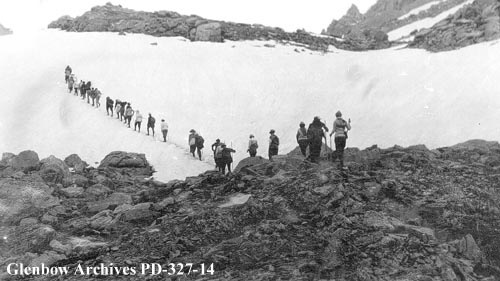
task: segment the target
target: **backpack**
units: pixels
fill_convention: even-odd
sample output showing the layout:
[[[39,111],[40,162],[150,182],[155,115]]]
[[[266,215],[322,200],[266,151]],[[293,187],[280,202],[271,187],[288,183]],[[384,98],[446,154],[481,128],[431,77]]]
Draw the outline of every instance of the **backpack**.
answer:
[[[222,158],[223,156],[223,150],[222,146],[218,145],[220,146],[217,146],[215,153],[215,158],[218,159]]]
[[[204,147],[204,140],[202,136],[201,135],[197,135],[195,138],[195,143],[197,147],[202,148]]]
[[[315,126],[311,124],[308,129],[307,132],[307,136],[310,141],[316,143],[321,143],[324,136],[324,133],[322,127],[316,126]]]
[[[275,135],[274,134],[271,138],[271,141],[270,146],[272,147],[276,147],[276,149],[279,145],[279,138]]]

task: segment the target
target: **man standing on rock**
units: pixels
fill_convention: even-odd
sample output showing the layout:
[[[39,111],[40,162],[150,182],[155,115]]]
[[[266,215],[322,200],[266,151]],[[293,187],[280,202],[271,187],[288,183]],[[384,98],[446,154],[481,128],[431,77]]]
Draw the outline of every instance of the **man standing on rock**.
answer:
[[[249,151],[250,157],[255,157],[257,153],[258,143],[256,139],[255,139],[253,134],[250,134],[249,139],[250,137],[247,151],[248,153]]]
[[[328,132],[328,129],[317,115],[313,120],[313,121],[309,126],[307,132],[307,137],[309,144],[309,155],[308,160],[314,163],[318,163],[321,151],[322,141],[325,136],[325,132]]]
[[[273,129],[271,129],[269,133],[270,133],[269,144],[268,156],[270,161],[273,161],[271,156],[278,155],[279,145],[279,140],[278,136],[275,135],[275,130]]]
[[[330,138],[335,133],[335,152],[331,161],[335,161],[338,157],[340,161],[339,166],[340,170],[344,168],[344,161],[343,155],[346,144],[346,140],[348,136],[347,133],[351,128],[351,119],[347,122],[342,118],[342,114],[339,110],[336,114],[336,119],[333,124],[333,129],[330,134]]]

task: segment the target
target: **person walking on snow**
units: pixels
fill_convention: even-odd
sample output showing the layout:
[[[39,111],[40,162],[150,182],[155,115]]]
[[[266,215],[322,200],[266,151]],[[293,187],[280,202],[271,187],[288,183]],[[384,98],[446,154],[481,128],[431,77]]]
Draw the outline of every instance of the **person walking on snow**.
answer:
[[[90,104],[90,100],[91,90],[92,89],[91,86],[91,81],[87,81],[85,88],[86,90],[85,92],[87,96],[87,103]]]
[[[128,126],[129,129],[130,127],[130,125],[133,114],[134,116],[134,111],[130,105],[128,105],[125,112],[125,117],[126,123]]]
[[[121,103],[118,99],[115,104],[115,111],[117,115],[117,120],[118,118],[121,122],[122,120],[123,115],[122,117],[120,113],[121,111]]]
[[[163,118],[162,120],[161,118],[161,129],[163,137],[164,142],[166,142],[166,140],[168,132],[168,125]]]
[[[330,138],[335,133],[335,139],[334,137],[335,145],[335,152],[332,161],[335,161],[338,157],[340,161],[339,166],[340,170],[344,168],[344,151],[346,144],[346,140],[348,136],[347,131],[351,130],[351,119],[347,122],[342,118],[342,114],[339,110],[336,114],[336,119],[333,124],[333,129],[330,134]]]
[[[125,114],[126,107],[128,103],[126,101],[122,101],[124,102],[121,102],[120,111],[120,117],[121,115],[120,119],[122,122],[122,116],[123,118],[123,122],[125,123],[127,122]]]
[[[111,112],[111,116],[112,118],[113,116],[113,108],[114,102],[108,95],[106,98],[106,107],[107,115],[110,115],[109,112]]]
[[[65,69],[65,83],[68,83],[69,76],[71,75],[72,71],[71,67],[68,65]]]
[[[154,128],[155,126],[155,119],[151,114],[150,112],[149,115],[147,125],[147,135],[149,135],[149,130],[151,127],[152,133],[153,138],[155,134]]]
[[[307,135],[307,131],[305,127],[305,123],[304,122],[300,122],[298,132],[297,130],[296,138],[297,142],[299,145],[301,152],[304,157],[306,157],[306,153],[309,142]]]
[[[102,94],[97,87],[96,89],[95,87],[95,93],[96,107],[100,107],[100,98]]]
[[[272,156],[278,155],[279,145],[279,140],[278,136],[275,135],[275,130],[273,129],[271,129],[269,133],[270,133],[269,144],[268,156],[270,161],[274,161],[272,160]]]
[[[231,171],[231,164],[233,161],[231,153],[235,153],[236,151],[231,148],[227,148],[226,145],[227,144],[222,143],[221,146],[222,152],[221,150],[222,158],[221,163],[222,165],[221,170],[222,174],[226,175],[225,174],[225,169],[226,165],[228,169],[228,174],[229,176],[232,172]]]
[[[249,152],[250,156],[251,157],[255,157],[257,153],[258,143],[256,139],[255,139],[253,134],[250,134],[249,139],[248,147],[247,152]]]
[[[309,157],[306,159],[316,164],[319,160],[320,154],[323,141],[323,138],[325,138],[325,131],[328,132],[328,128],[326,126],[321,120],[317,115],[313,120],[313,121],[309,126],[307,132],[307,137],[309,145]]]
[[[75,77],[72,73],[69,77],[67,82],[68,86],[69,93],[70,93],[74,90],[73,89],[75,82]]]
[[[141,114],[139,110],[137,110],[135,115],[136,117],[134,125],[134,130],[135,132],[138,128],[138,132],[140,132],[142,120],[143,119],[143,115]]]
[[[81,80],[79,86],[80,91],[80,95],[82,98],[83,100],[85,97],[86,84],[85,81]]]
[[[195,144],[198,156],[200,161],[202,160],[201,155],[202,157],[202,150],[204,147],[204,138],[200,135],[197,133],[195,133]]]
[[[74,95],[78,96],[79,95],[80,83],[78,81],[76,76],[74,76]]]

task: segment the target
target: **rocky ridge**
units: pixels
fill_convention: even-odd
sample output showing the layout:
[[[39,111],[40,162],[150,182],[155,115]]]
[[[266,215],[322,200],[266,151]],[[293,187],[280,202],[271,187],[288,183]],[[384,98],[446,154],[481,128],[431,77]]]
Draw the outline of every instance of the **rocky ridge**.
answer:
[[[185,16],[171,11],[146,12],[136,11],[107,3],[103,6],[97,6],[82,15],[75,18],[64,16],[49,24],[48,28],[57,28],[68,31],[77,32],[117,32],[121,34],[132,33],[139,33],[157,36],[181,36],[193,41],[200,41],[221,42],[225,40],[237,41],[242,40],[275,40],[282,43],[289,43],[300,44],[313,50],[327,51],[329,46],[334,46],[338,48],[354,51],[386,48],[391,45],[386,38],[369,34],[362,39],[339,41],[334,38],[316,36],[303,30],[298,30],[294,32],[286,32],[280,28],[274,28],[261,25],[254,25],[205,19],[195,15]]]
[[[214,264],[215,275],[202,276],[191,273],[187,279],[252,280],[495,280],[500,277],[499,233],[500,195],[498,191],[500,172],[500,143],[475,140],[458,145],[431,150],[422,145],[405,148],[397,146],[385,150],[375,146],[362,150],[350,147],[346,152],[347,171],[339,171],[326,160],[317,165],[304,162],[297,149],[270,162],[260,157],[243,159],[235,169],[235,175],[225,177],[212,170],[195,177],[163,183],[152,179],[153,169],[141,153],[111,152],[97,168],[89,167],[74,154],[63,160],[52,157],[40,160],[34,151],[26,151],[19,154],[4,154],[0,163],[0,235],[0,265],[2,274],[7,263],[20,262],[34,266],[41,264],[74,268],[78,265],[95,266],[101,264],[120,266],[135,266],[141,263],[159,263],[166,267],[169,262]],[[95,280],[102,276],[53,276],[45,280]],[[105,279],[135,280],[146,277],[150,280],[165,280],[166,276],[113,276]],[[4,274],[0,279],[17,280]],[[181,280],[173,275],[170,280]]]
[[[410,47],[421,48],[436,52],[456,49],[482,42],[494,40],[500,38],[500,1],[496,0],[476,0],[470,5],[464,7],[455,14],[450,16],[436,24],[430,28],[421,30],[415,33],[415,38],[409,45]]]
[[[467,0],[445,0],[433,5],[428,9],[401,19],[398,18],[410,12],[413,9],[434,1],[435,0],[378,0],[365,14],[361,14],[355,4],[350,8],[345,16],[338,20],[334,20],[323,33],[329,35],[338,37],[355,38],[362,37],[364,33],[370,32],[382,32],[387,33],[398,28],[428,17],[434,17],[441,13],[466,1]]]
[[[5,27],[1,24],[0,25],[0,36],[3,35],[13,34],[11,33],[13,32],[9,29]]]

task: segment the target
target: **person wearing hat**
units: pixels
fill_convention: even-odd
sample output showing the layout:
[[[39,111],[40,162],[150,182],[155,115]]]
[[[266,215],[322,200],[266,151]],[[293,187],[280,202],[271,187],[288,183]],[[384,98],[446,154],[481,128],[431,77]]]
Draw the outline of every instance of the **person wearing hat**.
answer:
[[[250,134],[249,138],[249,142],[247,152],[249,152],[250,156],[251,157],[255,157],[257,152],[258,144],[257,140],[255,139],[253,134]]]
[[[164,142],[166,142],[166,140],[168,132],[168,125],[163,118],[162,120],[161,118],[161,129],[163,137]]]
[[[275,135],[275,130],[273,129],[271,129],[269,133],[270,133],[269,144],[269,148],[268,152],[269,160],[272,161],[272,156],[277,155],[278,155],[279,145],[279,140],[278,136]]]
[[[222,157],[221,166],[218,170],[222,172],[222,174],[225,174],[225,168],[227,165],[228,171],[228,175],[231,174],[231,164],[233,161],[231,153],[237,152],[231,148],[225,147],[227,146],[223,143],[221,144],[222,152]]]
[[[305,123],[304,122],[300,122],[298,132],[297,130],[296,138],[297,142],[299,145],[301,152],[302,153],[304,157],[306,157],[306,153],[309,142],[307,135],[307,131],[305,127]]]
[[[321,153],[321,149],[323,142],[323,138],[325,138],[325,131],[328,132],[328,129],[325,124],[321,121],[320,117],[316,116],[313,121],[309,126],[307,130],[307,135],[309,147],[309,155],[307,159],[313,163],[317,163],[319,159]]]
[[[215,144],[214,142],[211,146],[211,151],[212,149],[214,157],[214,161],[216,164],[216,168],[220,167],[219,166],[217,163],[217,151],[221,144],[220,139],[216,139]]]
[[[333,129],[330,134],[330,138],[335,133],[335,139],[334,137],[335,145],[335,152],[331,161],[335,161],[338,157],[340,161],[339,168],[344,168],[343,155],[346,144],[346,140],[348,136],[347,133],[351,128],[351,119],[347,122],[342,118],[342,114],[339,110],[336,114],[336,119],[333,124]]]

